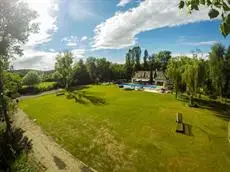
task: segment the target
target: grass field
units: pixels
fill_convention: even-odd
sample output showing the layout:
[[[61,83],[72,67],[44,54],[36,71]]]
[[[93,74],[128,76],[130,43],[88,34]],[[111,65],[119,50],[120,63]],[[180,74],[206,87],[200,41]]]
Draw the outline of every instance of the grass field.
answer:
[[[39,83],[33,86],[39,89],[46,89],[50,87],[55,87],[53,86],[57,83],[55,82],[43,82]],[[29,87],[27,86],[22,86],[25,87]]]
[[[114,171],[139,171],[143,172],[150,171],[199,171],[203,172],[220,171],[229,171],[230,167],[230,145],[227,139],[227,121],[216,116],[216,112],[205,109],[187,107],[185,103],[174,99],[176,98],[172,95],[165,95],[134,91],[124,91],[114,86],[92,86],[76,91],[76,95],[63,96],[49,95],[23,100],[19,106],[32,118],[36,118],[39,125],[60,144],[75,156],[96,170],[109,172]],[[176,124],[176,112],[182,112],[184,123],[189,127],[191,131],[190,135],[179,134],[175,132]]]

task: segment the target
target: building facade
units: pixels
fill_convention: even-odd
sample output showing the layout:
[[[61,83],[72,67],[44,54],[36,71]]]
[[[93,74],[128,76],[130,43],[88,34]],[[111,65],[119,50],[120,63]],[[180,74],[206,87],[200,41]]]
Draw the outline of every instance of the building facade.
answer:
[[[153,82],[152,84],[160,86],[164,86],[165,87],[169,84],[169,80],[168,79],[164,73],[165,72],[159,71],[155,70],[157,71],[153,71]],[[150,71],[137,71],[132,79],[132,82],[135,83],[146,83],[146,84],[150,83]]]

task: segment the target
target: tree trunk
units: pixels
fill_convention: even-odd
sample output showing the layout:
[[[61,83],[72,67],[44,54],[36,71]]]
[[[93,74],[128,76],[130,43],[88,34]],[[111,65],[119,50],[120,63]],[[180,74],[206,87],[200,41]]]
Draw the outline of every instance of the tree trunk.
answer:
[[[193,99],[193,95],[190,95],[189,98],[189,103],[192,107],[194,102]]]

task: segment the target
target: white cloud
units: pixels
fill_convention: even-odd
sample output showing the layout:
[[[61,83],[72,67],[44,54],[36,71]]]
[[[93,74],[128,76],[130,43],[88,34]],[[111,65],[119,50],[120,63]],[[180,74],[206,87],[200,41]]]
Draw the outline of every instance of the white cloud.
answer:
[[[57,54],[54,49],[49,49],[49,51],[44,51],[36,49],[36,46],[40,44],[48,42],[51,40],[53,33],[57,31],[56,20],[57,13],[59,9],[58,0],[21,0],[26,2],[29,4],[29,8],[36,11],[38,15],[38,16],[34,22],[40,23],[39,24],[39,32],[35,34],[31,34],[28,39],[28,41],[24,47],[23,46],[24,52],[23,50],[24,55],[21,57],[17,57],[13,64],[16,70],[17,69],[21,69],[25,68],[32,69],[38,69],[45,70],[52,69],[54,66],[54,62],[56,54]]]
[[[183,43],[183,44],[195,46],[203,46],[212,45],[216,43],[218,43],[218,41],[203,41],[199,42],[187,42]]]
[[[32,47],[28,47],[24,49],[24,51],[25,55],[19,58],[18,58],[12,63],[15,69],[27,69],[46,70],[53,70],[55,65],[56,57],[58,53],[59,52],[53,52],[52,53],[53,49],[50,49],[47,53],[47,51],[36,50],[31,48]],[[75,59],[83,58],[85,53],[85,49],[74,49],[71,51],[73,54]]]
[[[59,9],[59,8],[58,4],[56,0],[23,0],[28,3],[30,8],[34,10],[38,13],[38,18],[34,21],[38,23],[39,23],[39,32],[35,34],[31,34],[29,37],[29,41],[28,41],[27,45],[35,45],[43,43],[50,41],[53,33],[57,31],[56,20],[56,14]]]
[[[131,46],[136,43],[136,35],[142,32],[164,27],[171,27],[179,25],[191,23],[205,20],[209,20],[207,8],[200,8],[200,11],[194,11],[191,16],[184,10],[182,11],[178,9],[178,0],[146,0],[142,1],[138,7],[130,9],[125,12],[118,12],[112,17],[108,19],[104,22],[95,27],[95,35],[93,43],[93,47],[96,49],[117,49]]]
[[[55,52],[55,50],[51,48],[51,49],[48,50],[51,52]]]
[[[172,53],[172,56],[175,57],[182,56],[186,56],[192,58],[194,55],[194,53],[196,54],[198,58],[207,59],[209,54],[209,53],[198,52],[191,53],[193,52],[189,53]]]
[[[17,69],[32,69],[43,70],[47,70],[54,69],[55,59],[55,58],[58,53],[56,52],[50,52],[38,50],[36,50],[30,47],[28,47],[24,49],[24,56],[17,58],[13,63],[14,68]]]
[[[69,16],[73,18],[74,20],[78,21],[82,21],[87,19],[92,18],[96,16],[93,12],[92,1],[90,0],[83,0],[85,1],[79,0],[69,0],[68,3],[67,7],[66,7],[68,11]]]
[[[120,1],[117,5],[117,6],[122,7],[123,7],[127,4],[131,2],[133,0],[120,0]]]
[[[77,46],[77,44],[73,42],[70,42],[65,45],[72,47],[70,46]]]
[[[74,49],[70,52],[72,52],[75,58],[76,59],[83,58],[85,53],[85,49]]]
[[[81,41],[84,41],[88,39],[88,37],[87,36],[83,36],[81,39]]]
[[[77,36],[68,36],[70,37],[66,37],[61,40],[61,41],[66,43],[66,46],[73,47],[73,46],[77,46],[79,41]]]

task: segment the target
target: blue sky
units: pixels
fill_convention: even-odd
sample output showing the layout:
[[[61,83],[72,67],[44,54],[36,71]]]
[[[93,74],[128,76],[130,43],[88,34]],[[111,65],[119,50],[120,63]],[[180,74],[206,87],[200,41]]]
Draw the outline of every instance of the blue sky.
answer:
[[[162,50],[170,50],[173,55],[191,55],[191,52],[199,48],[204,56],[208,53],[212,44],[216,42],[220,42],[226,46],[230,45],[230,37],[224,38],[219,32],[219,27],[220,21],[216,20],[210,21],[207,12],[209,10],[204,7],[198,12],[194,12],[191,16],[184,10],[180,10],[176,7],[179,0],[23,0],[29,3],[29,7],[38,12],[39,18],[35,21],[40,23],[40,33],[31,35],[28,42],[24,47],[24,56],[18,58],[14,63],[15,69],[24,68],[28,68],[46,70],[54,68],[55,58],[58,52],[68,50],[73,52],[76,60],[80,58],[86,59],[88,56],[105,57],[112,62],[123,63],[125,54],[129,48],[135,45],[139,45],[143,50],[147,49],[150,54],[158,52]]]

